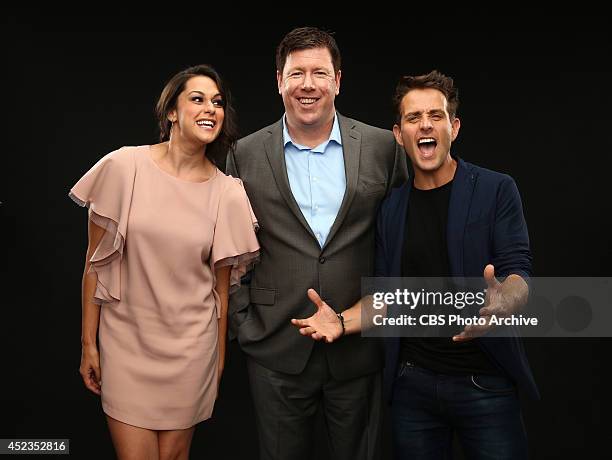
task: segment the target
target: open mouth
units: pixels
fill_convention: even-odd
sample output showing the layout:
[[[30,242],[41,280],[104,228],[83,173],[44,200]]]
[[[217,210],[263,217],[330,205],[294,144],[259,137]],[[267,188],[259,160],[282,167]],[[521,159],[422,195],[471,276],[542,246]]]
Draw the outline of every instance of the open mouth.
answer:
[[[301,97],[297,99],[299,101],[301,105],[305,105],[306,106],[311,105],[318,101],[318,98],[311,98]]]
[[[420,152],[423,157],[428,158],[433,156],[437,145],[437,141],[433,138],[429,137],[425,137],[418,140],[418,148]]]
[[[197,120],[196,123],[199,127],[203,128],[212,129],[216,124],[216,122],[212,120],[203,119],[201,120]]]

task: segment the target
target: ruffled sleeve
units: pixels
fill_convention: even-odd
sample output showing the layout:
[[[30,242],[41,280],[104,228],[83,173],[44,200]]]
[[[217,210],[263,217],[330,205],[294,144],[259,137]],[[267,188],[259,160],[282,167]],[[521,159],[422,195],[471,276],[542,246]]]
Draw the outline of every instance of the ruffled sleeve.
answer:
[[[229,265],[232,267],[230,277],[230,293],[239,288],[241,278],[253,265],[259,259],[259,245],[255,233],[258,227],[256,219],[241,181],[230,177],[229,185],[225,189],[220,199],[212,246],[210,263],[213,269]]]
[[[122,148],[105,156],[94,165],[70,190],[69,195],[76,203],[89,209],[89,219],[97,225],[105,229],[105,233],[90,260],[90,271],[97,273],[97,284],[93,302],[99,304],[119,301],[121,297],[121,273],[120,266],[125,244],[128,219],[131,204],[135,175],[135,163],[132,149]]]

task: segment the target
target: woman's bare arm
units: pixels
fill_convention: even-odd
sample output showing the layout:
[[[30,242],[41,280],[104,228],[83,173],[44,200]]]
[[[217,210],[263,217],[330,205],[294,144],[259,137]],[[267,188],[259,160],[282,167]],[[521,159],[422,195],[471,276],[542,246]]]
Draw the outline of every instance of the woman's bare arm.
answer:
[[[216,290],[220,299],[219,311],[218,328],[219,377],[219,382],[224,369],[227,335],[227,316],[228,308],[229,290],[231,266],[224,266],[215,270],[216,282]]]
[[[106,230],[89,220],[88,227],[88,245],[82,282],[82,333],[81,337],[82,345],[82,349],[81,362],[79,371],[87,388],[96,394],[100,395],[101,379],[100,363],[97,343],[97,339],[100,311],[100,306],[92,302],[95,291],[97,282],[97,276],[95,272],[90,272],[90,260],[94,252],[98,246]]]

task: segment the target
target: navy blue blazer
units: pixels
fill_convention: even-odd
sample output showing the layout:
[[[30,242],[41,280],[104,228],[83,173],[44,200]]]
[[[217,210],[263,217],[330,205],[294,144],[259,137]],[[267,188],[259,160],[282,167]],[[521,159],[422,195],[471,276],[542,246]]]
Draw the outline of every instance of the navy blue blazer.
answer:
[[[479,167],[457,158],[458,164],[451,190],[447,226],[447,240],[450,269],[453,276],[482,277],[485,265],[494,264],[496,277],[502,277],[515,273],[528,280],[531,274],[531,257],[527,227],[523,214],[521,199],[514,180],[509,176]],[[376,276],[401,277],[401,261],[408,201],[411,188],[411,180],[403,185],[394,189],[381,205],[377,223],[376,246]],[[526,357],[521,339],[517,337],[480,337],[475,341],[496,366],[517,383],[518,387],[534,399],[539,399],[539,393]],[[385,343],[385,393],[389,399],[392,394],[392,387],[398,364],[400,344],[400,338],[386,338]]]

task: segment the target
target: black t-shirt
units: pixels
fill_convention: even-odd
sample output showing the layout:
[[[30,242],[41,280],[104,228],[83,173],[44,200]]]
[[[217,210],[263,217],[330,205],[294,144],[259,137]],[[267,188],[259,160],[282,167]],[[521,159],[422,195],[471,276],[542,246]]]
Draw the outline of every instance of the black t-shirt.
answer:
[[[447,219],[452,181],[440,187],[428,190],[420,190],[412,187],[409,199],[402,254],[402,277],[451,277],[447,243]],[[471,374],[475,373],[496,374],[500,373],[493,363],[489,360],[477,344],[472,341],[457,343],[452,341],[452,337],[412,337],[401,339],[400,358],[402,362],[407,361],[436,372],[448,374]],[[462,328],[456,328],[458,333]]]

